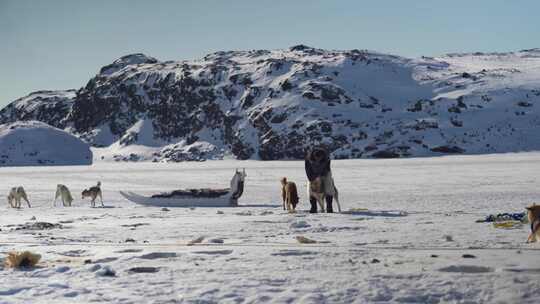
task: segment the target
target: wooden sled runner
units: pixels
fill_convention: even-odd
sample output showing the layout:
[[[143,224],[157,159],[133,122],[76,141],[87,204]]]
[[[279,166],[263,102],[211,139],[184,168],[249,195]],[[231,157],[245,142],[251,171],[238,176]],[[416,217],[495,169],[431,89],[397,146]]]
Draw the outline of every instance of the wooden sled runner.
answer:
[[[137,204],[146,206],[163,207],[233,207],[238,205],[238,199],[242,196],[244,189],[244,183],[246,175],[245,170],[241,171],[236,170],[234,175],[230,183],[230,188],[222,189],[211,189],[207,188],[197,189],[183,189],[146,196],[140,195],[133,192],[120,191],[121,195],[128,200]]]

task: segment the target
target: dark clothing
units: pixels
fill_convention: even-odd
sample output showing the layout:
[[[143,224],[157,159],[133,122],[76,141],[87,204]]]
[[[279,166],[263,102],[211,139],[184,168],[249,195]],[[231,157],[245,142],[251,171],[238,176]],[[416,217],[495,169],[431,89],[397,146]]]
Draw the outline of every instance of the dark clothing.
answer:
[[[325,176],[330,170],[330,162],[329,153],[325,150],[321,148],[315,148],[307,153],[305,161],[305,170],[309,181],[312,181],[319,177]]]

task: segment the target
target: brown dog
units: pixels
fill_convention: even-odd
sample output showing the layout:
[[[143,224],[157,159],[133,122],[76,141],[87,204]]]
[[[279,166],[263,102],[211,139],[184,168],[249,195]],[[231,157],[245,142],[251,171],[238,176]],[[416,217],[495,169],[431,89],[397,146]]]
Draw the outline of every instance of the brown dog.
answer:
[[[290,212],[294,212],[297,205],[299,201],[296,184],[293,182],[288,181],[284,176],[281,180],[282,190],[282,194],[283,206],[284,210],[288,210]]]
[[[531,225],[531,232],[527,240],[527,243],[537,242],[539,238],[540,240],[540,205],[532,205],[534,206],[526,207],[528,215],[528,219]]]

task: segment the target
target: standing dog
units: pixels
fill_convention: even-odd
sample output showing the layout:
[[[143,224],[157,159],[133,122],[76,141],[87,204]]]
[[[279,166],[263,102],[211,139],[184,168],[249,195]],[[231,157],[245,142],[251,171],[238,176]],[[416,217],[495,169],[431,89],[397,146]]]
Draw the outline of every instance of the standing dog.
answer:
[[[325,212],[324,204],[326,196],[332,195],[335,200],[337,204],[338,210],[341,214],[341,207],[340,205],[338,191],[334,184],[333,178],[331,177],[331,173],[328,177],[330,182],[324,183],[321,177],[318,177],[308,183],[308,197],[315,199],[320,206],[321,212]]]
[[[98,196],[99,196],[102,206],[104,207],[103,201],[102,198],[102,192],[100,186],[101,186],[101,182],[98,181],[97,185],[90,188],[82,191],[82,199],[84,199],[86,197],[90,197],[91,199],[91,203],[92,207],[95,207],[95,201]]]
[[[61,197],[62,203],[64,207],[67,206],[71,206],[72,204],[73,198],[67,186],[58,183],[53,206],[56,206],[56,202],[59,197]]]
[[[11,189],[9,194],[7,198],[8,200],[8,204],[13,208],[21,208],[21,199],[24,199],[28,205],[29,209],[31,206],[24,189],[22,186],[18,186],[20,187],[14,187]]]
[[[317,213],[317,204],[319,204],[322,212],[332,213],[333,211],[333,202],[334,196],[337,201],[337,190],[334,185],[334,181],[332,176],[330,155],[326,148],[322,147],[315,147],[308,151],[307,150],[305,161],[305,169],[307,177],[309,181],[308,190],[309,199],[311,207],[310,213]],[[323,198],[326,202],[326,208],[324,208]],[[338,209],[342,209],[340,207],[338,201]]]
[[[540,238],[540,205],[532,205],[534,206],[527,207],[526,206],[528,219],[531,225],[531,232],[527,240],[527,243],[537,242]]]
[[[293,182],[287,181],[286,177],[284,177],[279,181],[281,181],[282,189],[282,194],[283,206],[284,210],[288,210],[290,212],[295,212],[295,209],[299,201],[297,189],[296,184]]]

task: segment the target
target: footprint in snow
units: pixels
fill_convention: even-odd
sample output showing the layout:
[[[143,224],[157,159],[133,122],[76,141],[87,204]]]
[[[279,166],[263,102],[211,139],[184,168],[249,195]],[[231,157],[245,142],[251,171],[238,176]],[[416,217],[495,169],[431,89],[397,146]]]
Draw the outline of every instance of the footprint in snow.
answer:
[[[87,251],[82,249],[80,250],[73,250],[62,252],[58,252],[57,254],[64,256],[74,257],[78,257],[87,256],[89,255]]]
[[[67,297],[74,297],[78,296],[78,292],[74,291],[66,293],[62,296]]]
[[[107,263],[112,262],[118,260],[118,257],[105,257],[107,258],[103,258],[95,260],[86,260],[89,261],[87,264],[93,263],[91,264]]]
[[[0,296],[7,296],[14,295],[20,292],[31,288],[29,287],[22,287],[20,288],[13,288],[5,290],[0,290]]]
[[[150,253],[139,256],[139,258],[144,259],[151,259],[170,258],[177,257],[177,253],[173,252],[154,252]]]
[[[235,215],[244,216],[251,216],[253,215],[251,211],[241,211],[243,212],[239,212],[235,213]]]
[[[157,267],[134,267],[127,270],[127,271],[131,273],[155,273],[159,271],[159,268]]]
[[[201,236],[197,238],[189,241],[187,244],[187,246],[193,246],[193,245],[202,243],[202,241],[206,238],[203,236]]]
[[[232,253],[234,251],[232,250],[214,250],[210,251],[195,251],[191,253],[197,254],[214,255],[228,255]]]
[[[47,286],[52,288],[59,289],[68,289],[69,287],[68,285],[57,283],[50,283],[52,284],[48,284]]]
[[[496,271],[493,268],[489,267],[481,266],[469,265],[452,265],[450,266],[438,269],[442,272],[463,273],[485,273],[492,272]]]
[[[141,249],[125,249],[123,250],[115,251],[115,253],[136,253],[144,251]]]
[[[55,272],[59,273],[63,273],[69,271],[70,269],[70,267],[66,266],[59,266],[61,267],[57,267],[55,270]]]
[[[313,251],[297,250],[281,250],[277,252],[270,254],[273,256],[302,256],[317,255],[318,253]]]
[[[298,221],[291,223],[290,228],[297,229],[304,228],[308,228],[312,226],[305,221],[301,220],[302,221]]]
[[[122,227],[135,228],[140,226],[151,225],[148,223],[136,223],[132,224],[127,224],[121,225]]]
[[[539,274],[540,272],[540,268],[506,268],[508,269],[503,269],[508,272],[523,273]]]
[[[99,264],[95,264],[93,265],[87,269],[91,272],[94,272],[101,269],[103,267]]]
[[[111,267],[107,266],[104,266],[104,267],[97,271],[96,274],[97,276],[106,277],[115,277],[116,275],[116,271],[114,271]]]

